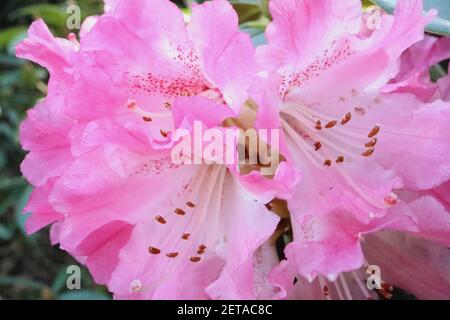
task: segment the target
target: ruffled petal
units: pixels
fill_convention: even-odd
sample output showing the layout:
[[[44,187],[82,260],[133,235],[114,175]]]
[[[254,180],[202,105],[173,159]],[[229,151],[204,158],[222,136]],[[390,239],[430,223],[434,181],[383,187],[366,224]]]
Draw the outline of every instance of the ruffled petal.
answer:
[[[194,5],[192,9],[192,16],[188,28],[190,36],[199,55],[203,72],[206,78],[220,90],[224,99],[231,108],[237,113],[248,98],[247,90],[250,86],[257,69],[254,57],[254,49],[250,37],[246,34],[239,31],[238,18],[236,13],[228,1],[222,0],[216,0],[200,5]]]

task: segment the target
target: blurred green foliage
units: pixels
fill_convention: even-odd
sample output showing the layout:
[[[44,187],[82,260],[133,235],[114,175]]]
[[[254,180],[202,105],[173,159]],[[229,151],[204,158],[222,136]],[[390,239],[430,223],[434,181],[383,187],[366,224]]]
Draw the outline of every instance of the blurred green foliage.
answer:
[[[0,299],[109,299],[109,295],[103,287],[95,286],[87,271],[83,269],[82,276],[82,290],[66,290],[66,266],[78,263],[61,250],[50,245],[47,232],[40,232],[32,236],[26,236],[24,228],[26,217],[22,212],[31,190],[20,174],[19,166],[25,154],[20,147],[18,139],[18,128],[28,109],[46,94],[46,84],[48,77],[46,70],[32,63],[15,58],[15,45],[26,36],[27,28],[34,19],[43,18],[56,36],[65,36],[70,32],[66,27],[66,9],[69,4],[77,4],[80,8],[83,17],[101,12],[102,6],[101,0],[51,1],[13,0],[15,1],[1,1],[0,6]]]

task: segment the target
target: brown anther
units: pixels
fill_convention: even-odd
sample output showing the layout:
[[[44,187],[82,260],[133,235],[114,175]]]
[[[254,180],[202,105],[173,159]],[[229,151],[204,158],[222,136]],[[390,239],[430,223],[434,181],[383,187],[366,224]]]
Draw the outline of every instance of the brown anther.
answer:
[[[143,116],[142,119],[147,122],[151,122],[152,120],[152,118],[147,116]]]
[[[323,293],[326,297],[327,296],[329,295],[329,291],[328,286],[324,286],[323,289]]]
[[[176,208],[174,212],[178,215],[181,215],[182,216],[186,214],[185,211],[179,208]]]
[[[378,134],[380,130],[380,127],[378,126],[374,126],[370,132],[369,131],[368,138],[372,138]]]
[[[184,233],[186,234],[183,234],[181,238],[184,240],[188,240],[190,236],[190,234],[188,233]]]
[[[196,207],[195,206],[195,204],[189,201],[185,204],[189,207],[192,208]]]
[[[336,159],[336,163],[343,163],[344,161],[344,156],[340,156]]]
[[[377,290],[378,293],[383,299],[388,300],[392,299],[393,295],[393,294],[389,292],[384,289],[381,289]]]
[[[335,120],[328,122],[325,127],[325,128],[329,129],[334,127],[337,123],[337,121]]]
[[[166,253],[166,256],[170,258],[174,258],[178,256],[179,253],[177,252],[173,252],[169,253]]]
[[[322,144],[318,141],[314,144],[315,150],[316,151],[318,151],[322,146]]]
[[[168,102],[164,102],[163,107],[168,110],[170,110],[172,107],[170,103]]]
[[[373,153],[375,149],[373,148],[369,148],[371,149],[367,149],[364,153],[363,151],[362,156],[367,157],[371,156]]]
[[[168,135],[168,132],[165,131],[161,129],[160,132],[160,133],[165,139]]]
[[[197,254],[201,255],[202,254],[206,251],[203,249],[198,249],[197,252]]]
[[[324,166],[326,166],[330,167],[332,163],[331,160],[328,159],[324,161]]]
[[[315,129],[320,130],[322,129],[322,125],[320,120],[317,120],[316,124],[315,125]]]
[[[361,116],[365,115],[366,112],[364,108],[362,107],[355,107],[354,109],[356,113],[360,116]]]
[[[202,245],[199,245],[198,249],[201,250],[205,250],[207,248],[204,244],[200,244]]]
[[[155,220],[160,223],[162,224],[166,224],[166,220],[161,216],[159,215],[155,217]]]
[[[137,105],[135,100],[130,100],[126,103],[126,107],[130,109],[132,109],[136,107]]]
[[[159,249],[155,247],[150,246],[148,249],[148,252],[151,254],[159,254],[161,252],[160,249]]]
[[[370,148],[375,146],[377,142],[377,138],[373,138],[372,140],[365,144],[365,147]]]
[[[351,120],[352,116],[350,112],[348,112],[341,121],[341,125],[345,125],[347,123]]]
[[[393,286],[387,283],[382,283],[381,285],[382,289],[383,289],[389,292],[393,292],[394,288]]]
[[[193,262],[199,262],[201,259],[201,257],[196,256],[193,256],[189,257],[190,261]]]

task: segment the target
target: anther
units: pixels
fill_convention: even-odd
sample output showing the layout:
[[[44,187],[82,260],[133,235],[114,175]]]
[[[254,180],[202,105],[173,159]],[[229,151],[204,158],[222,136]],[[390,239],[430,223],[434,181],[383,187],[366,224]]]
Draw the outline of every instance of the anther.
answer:
[[[372,138],[378,134],[380,130],[380,127],[379,126],[375,126],[375,128],[374,126],[370,132],[369,131],[368,138]]]
[[[201,257],[196,256],[192,256],[189,258],[191,262],[199,262],[201,259]]]
[[[159,254],[161,252],[160,249],[159,249],[155,247],[151,247],[151,245],[148,249],[149,253],[154,254]]]
[[[331,160],[328,159],[324,161],[324,166],[326,166],[330,167],[332,163]]]
[[[161,129],[160,132],[160,133],[165,139],[168,135],[168,132],[165,131]]]
[[[151,122],[152,120],[152,118],[147,116],[143,116],[142,119],[147,122]]]
[[[173,252],[169,253],[166,253],[166,256],[170,258],[174,258],[178,256],[179,253],[177,252]]]
[[[373,148],[371,148],[362,153],[362,156],[367,157],[371,156],[374,152],[375,149]]]
[[[202,244],[203,245],[199,245],[197,252],[197,254],[201,255],[202,254],[204,253],[207,247],[206,246]]]
[[[392,192],[384,198],[384,203],[389,206],[393,206],[398,203],[398,198],[396,194]]]
[[[329,291],[328,286],[324,286],[323,289],[323,293],[326,297],[327,296],[329,295]]]
[[[344,125],[350,121],[352,117],[350,112],[348,112],[341,121],[341,125]]]
[[[162,224],[166,224],[166,220],[161,216],[159,215],[155,217],[155,220],[160,223]]]
[[[375,146],[377,142],[377,138],[373,138],[372,140],[365,144],[365,147],[370,148]]]
[[[190,234],[188,233],[184,233],[186,234],[183,234],[181,238],[184,240],[188,240],[190,236]]]
[[[195,206],[195,204],[189,201],[185,204],[189,207],[192,208],[196,207]]]
[[[335,120],[328,122],[325,127],[325,128],[329,129],[334,127],[337,123],[337,121]]]
[[[177,210],[176,208],[174,212],[178,215],[182,215],[181,216],[186,214],[185,211],[179,208],[177,208]]]
[[[168,110],[171,110],[172,107],[170,103],[168,102],[164,102],[163,107]]]
[[[318,151],[322,146],[322,144],[318,141],[314,144],[315,150],[316,151]]]
[[[340,156],[336,159],[336,163],[343,163],[344,161],[344,156]]]
[[[320,120],[317,120],[316,124],[315,125],[315,129],[320,130],[322,129],[322,125]]]
[[[132,99],[131,99],[127,101],[126,106],[127,108],[132,109],[136,107],[137,105],[136,100]]]

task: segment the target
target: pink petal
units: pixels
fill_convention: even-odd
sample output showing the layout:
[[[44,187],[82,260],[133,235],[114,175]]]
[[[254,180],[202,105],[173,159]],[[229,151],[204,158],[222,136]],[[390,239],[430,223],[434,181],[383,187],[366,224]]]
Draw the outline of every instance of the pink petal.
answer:
[[[247,99],[246,89],[248,89],[256,72],[256,65],[254,59],[254,49],[249,36],[244,33],[239,31],[238,18],[236,13],[228,2],[224,0],[216,0],[199,5],[195,5],[192,9],[192,16],[188,28],[189,34],[199,55],[201,62],[203,71],[207,79],[221,91],[226,102],[235,112],[239,111],[242,105]]]
[[[420,299],[448,299],[450,296],[450,280],[448,271],[449,255],[448,249],[423,240],[419,240],[406,235],[395,232],[385,232],[374,235],[368,236],[363,244],[365,255],[369,263],[378,265],[381,269],[381,278],[388,283],[399,287],[414,295]]]

